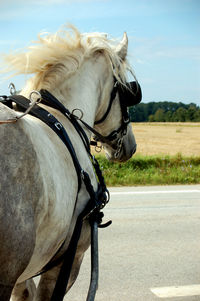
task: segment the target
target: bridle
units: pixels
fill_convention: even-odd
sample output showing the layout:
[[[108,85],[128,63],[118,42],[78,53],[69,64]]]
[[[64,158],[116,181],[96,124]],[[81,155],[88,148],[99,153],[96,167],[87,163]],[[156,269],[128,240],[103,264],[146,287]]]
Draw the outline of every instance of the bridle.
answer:
[[[141,101],[142,95],[141,89],[139,83],[134,81],[127,83],[123,86],[114,76],[114,84],[113,88],[111,92],[110,99],[106,112],[104,114],[99,120],[95,121],[94,125],[100,124],[104,122],[108,116],[111,110],[113,103],[116,98],[118,92],[120,105],[122,115],[122,119],[121,124],[119,128],[113,131],[108,135],[104,136],[99,133],[94,129],[89,127],[85,124],[85,125],[94,135],[94,141],[91,141],[91,144],[95,146],[97,151],[99,147],[97,143],[99,142],[104,143],[108,145],[115,150],[114,155],[114,159],[118,158],[121,151],[123,141],[123,137],[127,134],[127,127],[130,121],[129,113],[128,111],[128,107],[138,104]]]
[[[89,131],[93,133],[94,137],[93,136],[94,140],[90,141],[90,145],[94,146],[97,152],[101,151],[102,146],[99,146],[99,142],[105,144],[109,145],[114,151],[114,158],[117,159],[121,151],[123,141],[123,137],[127,134],[127,127],[130,121],[128,110],[128,107],[133,106],[139,103],[142,98],[142,94],[141,89],[139,83],[135,81],[128,82],[123,86],[114,76],[114,85],[110,95],[109,103],[106,111],[102,117],[98,120],[94,122],[94,126],[104,122],[108,116],[111,110],[113,104],[116,98],[118,92],[120,105],[122,115],[122,119],[121,124],[119,128],[113,131],[109,135],[105,136],[101,134],[82,119],[83,113],[79,108],[75,109],[70,113],[69,111],[69,116],[71,116],[83,124]],[[59,109],[53,105],[51,101],[50,101],[52,97],[50,93],[42,89],[40,92],[43,98],[42,103],[46,104],[57,109]],[[44,102],[46,98],[46,103]],[[79,112],[78,114],[75,112]]]

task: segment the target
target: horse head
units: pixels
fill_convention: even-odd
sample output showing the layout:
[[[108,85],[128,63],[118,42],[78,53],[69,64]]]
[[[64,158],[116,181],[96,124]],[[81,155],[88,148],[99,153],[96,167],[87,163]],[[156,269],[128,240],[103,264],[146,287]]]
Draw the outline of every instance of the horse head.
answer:
[[[125,32],[123,38],[114,50],[116,55],[119,60],[119,65],[114,67],[109,77],[107,73],[103,96],[104,99],[101,105],[97,111],[97,116],[95,122],[95,128],[100,134],[95,135],[94,139],[101,142],[105,151],[107,158],[113,161],[125,161],[131,158],[136,151],[137,146],[130,122],[128,110],[128,107],[138,104],[141,100],[142,96],[140,85],[137,81],[126,82],[125,72],[128,66],[126,59],[128,44],[128,39]]]
[[[22,91],[22,95],[28,96],[32,90],[38,90],[45,89],[52,93],[63,104],[72,111],[78,110],[83,112],[83,119],[92,127],[94,127],[95,134],[94,138],[102,143],[105,152],[108,159],[116,161],[126,161],[136,152],[136,144],[131,125],[129,121],[128,107],[135,105],[141,101],[141,90],[137,80],[127,83],[127,73],[129,70],[133,74],[127,60],[128,37],[125,33],[120,43],[115,40],[108,40],[107,35],[97,33],[81,34],[72,26],[72,34],[66,31],[53,35],[41,36],[39,41],[34,46],[29,48],[27,53],[15,54],[7,57],[7,62],[19,73],[31,73],[35,74]]]

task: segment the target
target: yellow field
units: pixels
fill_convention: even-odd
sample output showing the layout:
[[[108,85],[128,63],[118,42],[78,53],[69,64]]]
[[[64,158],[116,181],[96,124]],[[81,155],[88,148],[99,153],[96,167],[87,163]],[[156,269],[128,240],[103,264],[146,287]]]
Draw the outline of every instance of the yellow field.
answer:
[[[178,153],[187,156],[200,156],[200,123],[133,123],[132,125],[137,144],[137,154],[150,155],[161,154],[174,155]]]

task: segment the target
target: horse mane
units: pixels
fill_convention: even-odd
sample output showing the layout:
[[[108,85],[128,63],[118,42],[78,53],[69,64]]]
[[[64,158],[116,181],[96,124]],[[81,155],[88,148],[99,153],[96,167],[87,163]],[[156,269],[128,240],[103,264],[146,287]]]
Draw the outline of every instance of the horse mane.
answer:
[[[120,82],[125,83],[126,81],[126,75],[127,69],[131,70],[127,60],[123,61],[114,50],[119,41],[112,39],[113,40],[108,39],[106,34],[94,33],[81,34],[75,27],[69,26],[58,31],[54,34],[45,33],[38,35],[38,40],[33,42],[24,52],[11,53],[5,56],[4,59],[8,65],[6,72],[11,71],[13,75],[22,74],[35,74],[35,83],[40,84],[46,82],[51,86],[56,84],[56,79],[63,77],[59,75],[65,74],[65,76],[69,76],[78,70],[85,58],[89,58],[95,53],[100,52],[104,54],[111,66],[114,75]]]

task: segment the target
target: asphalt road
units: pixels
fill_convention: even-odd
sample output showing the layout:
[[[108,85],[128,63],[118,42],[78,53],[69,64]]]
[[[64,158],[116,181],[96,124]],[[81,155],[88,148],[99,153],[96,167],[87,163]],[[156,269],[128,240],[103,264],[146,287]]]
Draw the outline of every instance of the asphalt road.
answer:
[[[140,187],[110,188],[111,196],[111,201],[104,210],[105,214],[104,222],[111,218],[113,222],[111,226],[105,229],[99,229],[100,270],[99,283],[99,287],[95,301],[149,301],[153,300],[188,301],[195,301],[200,300],[200,185],[189,186],[170,186]],[[67,301],[82,301],[86,300],[87,292],[89,286],[90,270],[90,252],[87,250],[77,281],[64,300]]]

